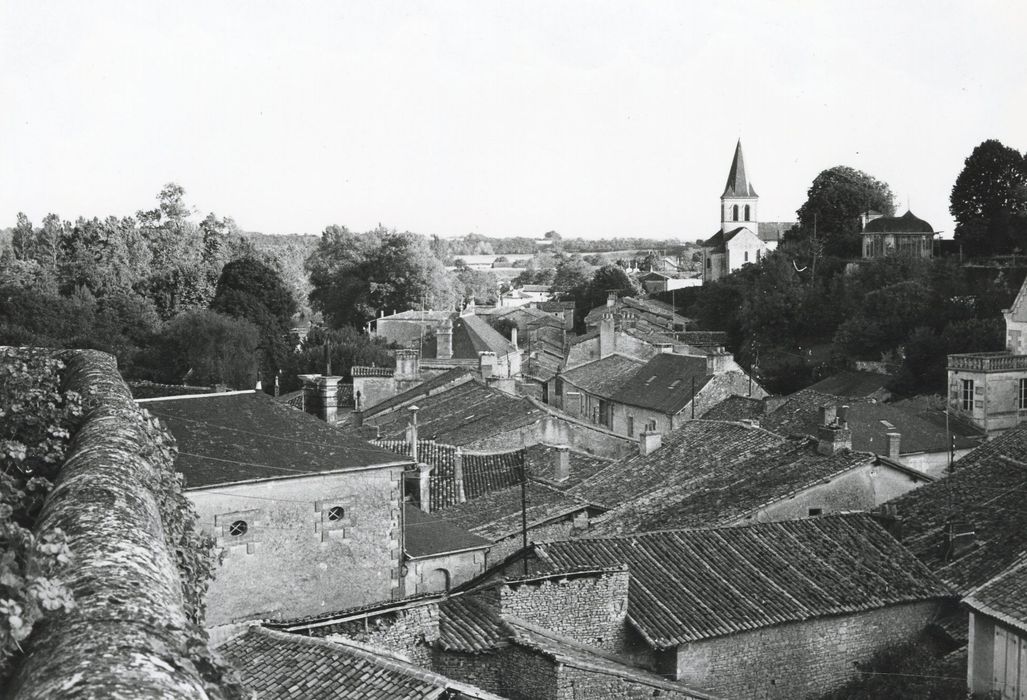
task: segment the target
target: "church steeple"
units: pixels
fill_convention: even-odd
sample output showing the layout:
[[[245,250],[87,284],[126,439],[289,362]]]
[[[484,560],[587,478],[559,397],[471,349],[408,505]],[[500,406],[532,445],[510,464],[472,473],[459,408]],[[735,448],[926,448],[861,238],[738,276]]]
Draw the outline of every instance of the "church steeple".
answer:
[[[724,191],[721,198],[730,197],[758,197],[748,180],[746,174],[744,160],[740,138],[739,137]]]
[[[726,233],[741,227],[749,228],[754,233],[758,233],[758,223],[757,212],[758,196],[747,177],[740,138],[737,143],[724,191],[721,197],[721,230]]]

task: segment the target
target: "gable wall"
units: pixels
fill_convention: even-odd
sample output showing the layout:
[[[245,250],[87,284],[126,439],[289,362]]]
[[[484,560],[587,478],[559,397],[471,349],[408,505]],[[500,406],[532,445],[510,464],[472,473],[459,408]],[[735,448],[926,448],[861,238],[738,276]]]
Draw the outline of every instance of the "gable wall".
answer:
[[[817,698],[858,675],[856,663],[866,661],[883,648],[915,639],[938,612],[939,604],[933,601],[902,604],[844,616],[821,618],[775,626],[679,646],[677,650],[677,680],[723,697],[783,699]]]
[[[186,491],[198,510],[202,528],[215,537],[226,555],[207,594],[207,623],[212,626],[254,618],[286,619],[295,618],[391,599],[399,593],[400,537],[400,466],[368,470]],[[234,520],[245,520],[249,528],[243,537],[233,537],[226,531]],[[328,509],[335,504],[345,508],[345,518],[334,522],[326,521]]]

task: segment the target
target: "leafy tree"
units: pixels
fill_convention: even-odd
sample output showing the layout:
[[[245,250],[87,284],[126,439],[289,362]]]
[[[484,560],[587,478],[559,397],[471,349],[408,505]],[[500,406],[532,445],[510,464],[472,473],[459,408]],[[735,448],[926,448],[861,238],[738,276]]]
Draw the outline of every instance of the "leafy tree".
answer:
[[[495,303],[498,297],[499,283],[495,273],[490,271],[476,270],[466,267],[456,272],[455,279],[456,289],[465,301],[475,300],[484,303]]]
[[[950,200],[950,212],[956,220],[955,238],[962,243],[965,252],[970,255],[985,255],[1009,253],[1016,249],[1022,251],[1027,250],[1027,160],[1017,151],[995,140],[986,140],[976,147],[967,159],[952,189]]]
[[[298,374],[323,373],[326,369],[326,356],[330,357],[332,373],[350,379],[352,366],[366,366],[393,367],[395,361],[389,345],[380,338],[371,337],[351,327],[343,327],[339,329],[326,329],[314,327],[298,351],[290,354],[282,371],[280,383],[281,391],[290,391],[300,387]]]
[[[157,341],[139,360],[139,377],[161,382],[176,384],[184,383],[206,386],[222,384],[239,389],[253,388],[257,378],[259,330],[249,321],[229,317],[210,310],[194,309],[180,314],[166,324]]]
[[[816,239],[823,242],[823,254],[840,257],[854,257],[860,254],[860,216],[869,210],[876,210],[886,215],[894,214],[893,196],[889,186],[866,173],[847,166],[835,166],[818,174],[808,191],[806,200],[797,212],[799,222],[797,236],[802,239]]]
[[[841,324],[835,336],[835,342],[850,358],[877,360],[883,352],[894,349],[901,345],[909,333],[931,310],[931,293],[926,286],[916,281],[905,281],[877,290],[866,295],[862,310],[853,317]]]
[[[566,297],[585,290],[595,272],[596,268],[584,261],[580,256],[575,255],[564,258],[557,264],[551,285],[553,293],[559,297]]]
[[[419,308],[422,304],[431,308],[451,308],[456,300],[452,280],[423,237],[410,233],[399,233],[379,228],[366,234],[355,234],[342,227],[327,228],[316,250],[307,261],[312,287],[310,300],[314,309],[321,312],[330,325],[337,328],[346,325],[361,327],[381,310],[396,310]]]

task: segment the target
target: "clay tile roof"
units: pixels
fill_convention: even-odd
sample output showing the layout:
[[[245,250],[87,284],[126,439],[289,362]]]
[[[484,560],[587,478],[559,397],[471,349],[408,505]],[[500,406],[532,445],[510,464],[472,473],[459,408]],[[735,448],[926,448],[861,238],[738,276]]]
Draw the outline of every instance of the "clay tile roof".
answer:
[[[427,557],[475,549],[483,549],[490,546],[490,542],[455,525],[448,520],[422,511],[407,503],[404,507],[404,542],[406,554],[412,558]]]
[[[612,460],[569,450],[568,457],[570,472],[568,478],[561,482],[551,481],[554,477],[554,462],[556,458],[557,448],[542,444],[526,447],[526,456],[530,465],[530,472],[532,476],[545,481],[550,485],[563,490],[567,490],[611,464]]]
[[[192,488],[259,480],[286,478],[320,473],[398,464],[403,461],[393,454],[369,444],[355,434],[328,425],[322,420],[281,403],[260,392],[201,395],[163,400],[146,401],[141,405],[159,418],[175,436],[180,451],[175,468],[184,475],[186,488]]]
[[[471,697],[492,698],[496,696],[428,671],[394,657],[352,644],[252,627],[247,632],[223,644],[218,650],[237,670],[245,686],[267,700],[277,699],[338,698],[342,700],[431,700],[466,693]]]
[[[976,449],[954,463],[951,475],[934,483],[925,485],[889,502],[902,522],[904,544],[944,580],[964,594],[983,584],[1016,562],[1021,554],[1027,550],[1027,510],[1024,506],[1024,495],[1027,491],[1027,423],[1022,423]],[[945,556],[946,525],[951,520],[969,524],[974,531],[973,544],[969,551],[953,558]]]
[[[612,396],[643,364],[641,360],[618,354],[613,354],[601,359],[593,361],[566,371],[561,375],[564,382],[593,395],[607,397]]]
[[[971,608],[997,619],[1022,631],[1027,633],[1027,557],[1023,557],[1021,560],[973,592],[963,601]]]
[[[758,419],[762,417],[764,408],[763,400],[733,394],[708,410],[700,417],[705,420],[736,421],[747,419]]]
[[[769,450],[785,441],[782,437],[761,429],[747,427],[739,424],[704,420],[692,420],[662,438],[662,447],[648,455],[636,454],[613,463],[571,489],[571,493],[589,502],[609,507],[615,506],[669,485],[678,474],[683,479],[689,478],[698,470],[705,470],[719,458],[723,464],[732,464]]]
[[[462,503],[450,506],[441,511],[441,515],[457,525],[492,542],[498,541],[521,530],[522,518],[521,486],[517,485],[493,491]],[[587,510],[599,510],[583,500],[537,481],[529,481],[526,487],[527,513],[527,525],[531,528]]]
[[[844,370],[815,383],[807,388],[822,393],[842,397],[857,397],[862,398],[869,397],[885,389],[892,377],[888,375],[862,371]]]
[[[476,314],[456,316],[453,320],[452,339],[452,360],[478,360],[480,352],[495,352],[499,357],[517,352],[512,343]],[[434,334],[423,341],[422,358],[427,359],[437,359],[437,335]]]
[[[705,348],[722,347],[726,345],[728,340],[726,331],[685,331],[677,334],[681,341],[689,345],[700,348]]]
[[[631,574],[627,617],[654,648],[664,649],[695,641],[791,622],[882,608],[890,605],[947,597],[952,594],[921,563],[867,514],[849,514],[818,518],[712,529],[664,531],[619,538],[573,540],[535,544],[532,549],[540,567],[554,571],[572,567],[628,564]]]
[[[913,215],[911,211],[907,211],[903,216],[880,217],[869,221],[864,228],[864,233],[933,233],[933,227],[927,222]]]
[[[747,178],[745,169],[744,160],[740,138],[737,143],[735,152],[732,161],[724,191],[721,197],[756,197],[757,195]]]
[[[680,411],[691,402],[694,390],[697,394],[713,377],[707,374],[707,357],[662,353],[656,355],[624,382],[610,398],[613,401],[672,415]]]
[[[453,368],[433,377],[404,392],[388,398],[363,412],[365,419],[399,406],[403,405],[436,391],[451,383],[461,383],[473,380],[473,375],[470,370],[462,368]]]
[[[421,437],[457,447],[532,424],[545,416],[545,412],[523,397],[515,397],[493,388],[471,381],[417,400],[419,431]],[[365,421],[365,429],[374,436],[374,426],[379,426],[382,437],[398,439],[404,436],[409,417],[406,410],[392,410],[378,413]]]
[[[450,597],[439,605],[439,635],[438,644],[442,649],[470,653],[479,653],[491,651],[505,645],[509,630],[495,607],[489,605],[471,594]]]

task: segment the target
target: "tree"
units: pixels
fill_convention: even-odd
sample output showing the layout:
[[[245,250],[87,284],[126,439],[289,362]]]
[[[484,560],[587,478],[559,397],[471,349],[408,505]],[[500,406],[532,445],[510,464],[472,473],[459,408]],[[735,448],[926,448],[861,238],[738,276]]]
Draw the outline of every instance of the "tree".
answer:
[[[955,238],[961,242],[965,253],[972,255],[987,255],[1008,253],[1016,249],[1027,250],[1027,160],[1017,151],[995,140],[986,140],[976,147],[967,159],[953,186],[950,199],[950,212],[956,220]]]
[[[259,331],[250,321],[229,317],[210,310],[194,309],[178,315],[168,323],[155,344],[145,358],[141,358],[140,374],[146,378],[165,383],[211,386],[221,384],[238,389],[252,389],[257,379]]]
[[[366,234],[355,234],[342,227],[329,227],[324,233],[318,247],[307,261],[312,287],[309,299],[314,309],[322,312],[330,325],[337,328],[347,325],[361,327],[381,310],[390,311],[424,307],[442,309],[452,307],[457,299],[452,279],[437,258],[433,255],[426,239],[415,234],[390,231],[380,228]]]
[[[573,296],[576,290],[584,290],[590,281],[596,268],[586,262],[578,255],[563,258],[557,265],[552,282],[552,292],[559,297]]]
[[[301,386],[297,375],[326,372],[326,355],[330,357],[332,373],[350,379],[352,366],[394,367],[394,358],[389,345],[380,338],[369,336],[351,327],[343,327],[339,329],[327,329],[314,327],[298,350],[290,354],[281,374],[281,391],[290,391]]]
[[[841,257],[854,257],[860,254],[860,215],[872,209],[887,215],[894,214],[893,196],[889,186],[866,173],[847,166],[835,166],[820,173],[814,180],[807,194],[807,199],[797,212],[799,220],[798,233],[793,235],[807,240],[815,238],[823,241],[823,254]]]

